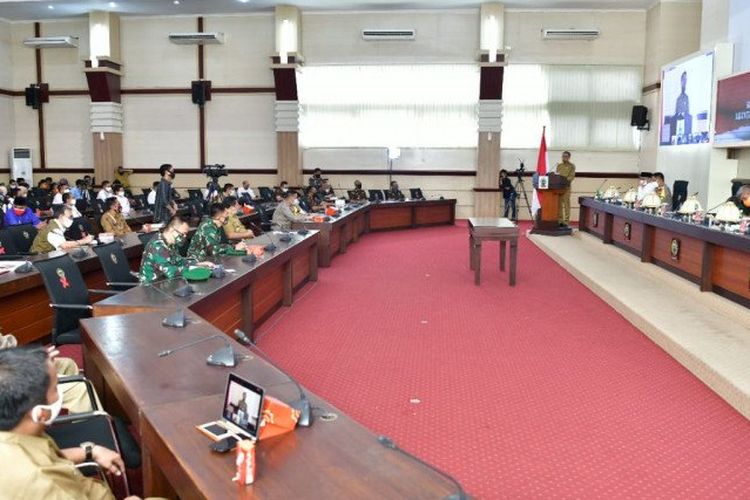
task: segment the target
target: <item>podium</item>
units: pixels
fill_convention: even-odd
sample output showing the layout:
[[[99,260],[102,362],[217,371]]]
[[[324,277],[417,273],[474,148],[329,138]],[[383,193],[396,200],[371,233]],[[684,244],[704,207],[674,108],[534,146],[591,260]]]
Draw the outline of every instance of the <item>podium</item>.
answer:
[[[552,173],[548,173],[548,184],[546,188],[540,189],[538,174],[534,174],[533,179],[533,186],[539,195],[540,199],[541,208],[535,216],[534,223],[531,233],[552,236],[563,236],[572,234],[572,230],[569,226],[563,227],[559,226],[560,197],[564,194],[569,187],[570,183],[562,176]]]

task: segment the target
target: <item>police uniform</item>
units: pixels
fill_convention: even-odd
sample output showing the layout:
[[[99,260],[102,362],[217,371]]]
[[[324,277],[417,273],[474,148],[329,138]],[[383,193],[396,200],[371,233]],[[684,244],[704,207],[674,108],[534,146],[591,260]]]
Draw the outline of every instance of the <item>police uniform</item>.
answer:
[[[191,241],[187,254],[189,258],[199,262],[207,260],[210,257],[227,253],[233,246],[221,243],[222,238],[221,229],[217,227],[213,219],[208,218],[202,221]]]
[[[350,201],[366,201],[368,198],[367,193],[362,189],[361,188],[357,189],[356,188],[350,192]]]
[[[236,214],[230,214],[227,218],[226,222],[223,227],[224,232],[228,235],[231,233],[239,233],[248,232],[248,230],[240,220]],[[252,235],[248,237],[253,237]]]
[[[566,163],[562,162],[556,165],[556,173],[566,178],[569,184],[568,186],[560,197],[559,216],[558,223],[568,225],[570,220],[571,194],[571,185],[575,177],[575,170],[576,168],[574,164],[570,162]]]
[[[272,225],[277,227],[281,230],[292,230],[292,223],[302,219],[302,215],[295,214],[290,206],[283,202],[278,204],[273,214],[272,221]]]
[[[148,243],[144,251],[140,268],[139,278],[140,282],[144,284],[163,279],[170,279],[180,275],[188,268],[189,260],[184,258],[180,255],[176,244],[169,245],[160,234]]]
[[[121,212],[117,212],[113,215],[111,212],[107,212],[102,215],[100,222],[103,232],[114,234],[116,236],[122,236],[132,231],[131,230]]]

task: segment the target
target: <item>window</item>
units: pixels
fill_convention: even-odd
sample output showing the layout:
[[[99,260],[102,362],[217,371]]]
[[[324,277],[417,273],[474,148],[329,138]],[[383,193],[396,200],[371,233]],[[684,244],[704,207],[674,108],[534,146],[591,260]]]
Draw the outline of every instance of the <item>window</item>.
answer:
[[[475,64],[451,65],[382,65],[360,66],[305,66],[299,74],[299,97],[302,110],[300,120],[300,143],[306,148],[355,147],[384,147],[395,146],[407,148],[433,147],[474,148],[477,142],[477,120],[476,109],[479,91],[479,70]]]
[[[542,126],[547,126],[547,139],[550,147],[559,149],[570,148],[596,150],[637,150],[639,137],[636,130],[629,125],[632,106],[638,102],[641,95],[642,77],[642,68],[627,66],[565,66],[518,64],[507,66],[504,77],[502,147],[509,148],[538,148]]]

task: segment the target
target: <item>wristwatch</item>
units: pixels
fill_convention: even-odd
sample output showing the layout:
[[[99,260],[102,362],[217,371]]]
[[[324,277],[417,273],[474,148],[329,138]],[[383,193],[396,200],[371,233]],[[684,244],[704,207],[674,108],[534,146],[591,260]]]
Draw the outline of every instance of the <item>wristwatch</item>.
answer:
[[[85,452],[85,462],[92,462],[93,460],[93,449],[96,445],[92,442],[84,442],[79,445]]]

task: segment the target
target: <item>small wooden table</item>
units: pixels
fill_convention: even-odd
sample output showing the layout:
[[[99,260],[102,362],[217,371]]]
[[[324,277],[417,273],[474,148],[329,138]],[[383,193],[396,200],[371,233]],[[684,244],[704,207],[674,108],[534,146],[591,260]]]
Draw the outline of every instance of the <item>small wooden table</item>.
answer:
[[[475,284],[480,285],[481,251],[482,240],[497,240],[500,244],[499,266],[501,271],[505,271],[506,242],[510,242],[510,267],[509,280],[510,286],[514,286],[516,279],[517,248],[519,231],[518,226],[508,219],[504,218],[469,218],[469,237],[470,267],[475,273]]]

